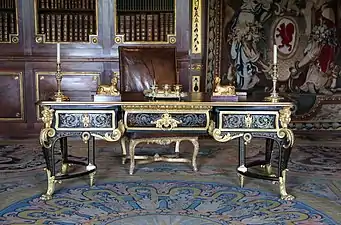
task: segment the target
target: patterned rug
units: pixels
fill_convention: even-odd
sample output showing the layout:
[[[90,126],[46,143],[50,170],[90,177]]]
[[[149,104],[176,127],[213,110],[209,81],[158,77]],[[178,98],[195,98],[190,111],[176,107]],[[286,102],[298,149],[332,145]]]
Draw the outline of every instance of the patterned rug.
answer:
[[[123,224],[143,224],[177,225],[198,224],[297,224],[304,225],[341,224],[341,141],[332,139],[327,141],[318,139],[311,140],[297,138],[289,164],[288,191],[296,196],[296,201],[290,202],[283,201],[278,198],[278,186],[270,182],[250,178],[246,180],[246,188],[239,188],[235,170],[238,160],[237,141],[224,144],[209,140],[200,140],[199,170],[196,174],[189,165],[183,164],[159,163],[138,165],[133,176],[127,175],[129,165],[121,165],[121,150],[118,143],[109,143],[98,141],[97,146],[97,164],[99,168],[96,181],[97,186],[90,188],[86,185],[88,181],[87,177],[73,179],[57,186],[54,200],[45,203],[39,200],[39,196],[46,190],[46,176],[42,169],[45,163],[37,140],[31,140],[0,142],[0,224]],[[253,140],[247,150],[248,161],[264,157],[264,141]],[[69,141],[71,157],[80,160],[86,160],[86,145],[78,141]],[[162,146],[140,145],[138,151],[149,155],[156,151],[167,154],[174,149]],[[184,156],[191,154],[192,148],[190,144],[183,144],[179,150]]]
[[[36,196],[16,203],[0,211],[1,224],[63,224],[68,225],[87,224],[95,225],[99,224],[124,225],[184,225],[249,224],[331,224],[338,224],[327,216],[320,212],[299,201],[288,202],[279,199],[277,195],[252,189],[241,188],[226,184],[202,182],[163,181],[118,182],[101,184],[90,188],[86,186],[62,189],[55,195],[54,199],[46,202],[42,201]]]

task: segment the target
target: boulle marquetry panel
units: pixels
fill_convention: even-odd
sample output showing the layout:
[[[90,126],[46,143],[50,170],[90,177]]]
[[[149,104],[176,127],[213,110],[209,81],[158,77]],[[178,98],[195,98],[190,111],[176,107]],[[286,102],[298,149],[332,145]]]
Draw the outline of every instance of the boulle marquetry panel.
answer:
[[[91,95],[95,94],[97,87],[100,82],[100,72],[63,72],[62,87],[63,93],[67,96],[73,101],[92,101]],[[35,76],[36,84],[36,100],[47,100],[52,98],[57,90],[56,85],[55,72],[36,72]],[[37,105],[37,118],[40,118],[40,110]]]
[[[124,120],[126,125],[128,129],[133,130],[145,129],[150,130],[169,130],[167,129],[176,130],[207,130],[209,123],[209,116],[208,112],[190,112],[192,111],[184,112],[158,112],[156,113],[152,110],[143,112],[125,112]]]
[[[115,111],[113,110],[72,110],[57,110],[55,115],[56,117],[55,128],[56,130],[79,131],[79,130],[84,131],[88,131],[93,130],[102,131],[109,130],[117,128],[116,127]]]
[[[35,0],[35,25],[36,43],[54,43],[58,42],[69,43],[98,43],[98,0]]]
[[[24,120],[24,107],[23,84],[23,76],[22,72],[0,72],[0,105],[7,107],[2,107],[0,111],[0,120]]]
[[[229,129],[275,129],[276,127],[276,119],[279,115],[275,112],[271,113],[250,114],[249,112],[248,114],[225,112],[227,113],[222,113],[221,117],[222,121],[222,128]]]
[[[18,4],[17,0],[4,0],[0,1],[0,43],[17,43],[19,42],[18,29],[19,31],[18,24],[18,10],[17,8]]]
[[[167,43],[174,44],[176,41],[176,0],[115,0],[114,14],[116,23],[115,37],[114,39],[116,43],[139,43],[154,44]]]

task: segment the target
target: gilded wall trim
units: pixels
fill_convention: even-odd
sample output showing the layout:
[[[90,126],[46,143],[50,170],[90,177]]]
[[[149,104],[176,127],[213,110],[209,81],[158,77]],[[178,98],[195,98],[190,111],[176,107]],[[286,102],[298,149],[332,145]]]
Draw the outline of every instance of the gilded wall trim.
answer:
[[[192,0],[192,45],[191,50],[192,54],[201,54],[202,52],[202,42],[201,44],[202,36],[202,0]]]

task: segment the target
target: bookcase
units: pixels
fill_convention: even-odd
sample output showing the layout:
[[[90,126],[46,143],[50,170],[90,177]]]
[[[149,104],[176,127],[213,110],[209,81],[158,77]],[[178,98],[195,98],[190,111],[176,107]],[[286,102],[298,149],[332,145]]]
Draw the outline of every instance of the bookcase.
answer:
[[[138,44],[158,44],[167,43],[172,44],[176,43],[176,0],[116,0],[114,8],[115,24],[116,22],[114,39],[117,44],[131,43]]]
[[[18,23],[17,0],[1,0],[0,3],[0,43],[17,43],[19,42],[18,31]]]
[[[66,43],[92,43],[94,44],[98,43],[98,0],[35,0],[35,41],[38,43],[55,43],[59,42]]]

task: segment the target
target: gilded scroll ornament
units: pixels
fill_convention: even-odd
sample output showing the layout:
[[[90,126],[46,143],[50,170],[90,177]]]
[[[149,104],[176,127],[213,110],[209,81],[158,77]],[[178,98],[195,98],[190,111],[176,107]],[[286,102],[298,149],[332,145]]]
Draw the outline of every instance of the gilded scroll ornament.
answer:
[[[54,110],[47,106],[45,106],[43,107],[42,116],[42,122],[44,123],[44,127],[41,129],[40,136],[40,143],[43,147],[48,148],[52,147],[51,146],[51,143],[48,142],[48,138],[53,137],[56,135],[55,129],[51,128],[52,122],[53,122]]]
[[[92,136],[106,141],[113,142],[117,141],[121,138],[125,131],[125,129],[124,125],[122,121],[120,121],[119,120],[117,129],[115,129],[111,132],[106,133],[103,135],[92,133]]]
[[[161,118],[155,121],[152,121],[151,123],[156,125],[156,128],[160,128],[162,130],[172,130],[172,129],[177,127],[179,123],[180,124],[183,122],[173,119],[171,115],[167,113],[166,113],[162,115]]]
[[[215,140],[219,142],[227,142],[236,138],[242,137],[243,135],[243,133],[238,134],[234,135],[231,135],[231,133],[228,133],[223,135],[221,134],[221,130],[219,129],[215,129],[212,131],[212,135]]]
[[[286,138],[288,142],[284,147],[287,148],[293,146],[294,142],[294,135],[292,131],[288,128],[288,126],[291,121],[291,107],[285,107],[279,111],[279,120],[282,128],[277,131],[277,136],[280,138]]]

